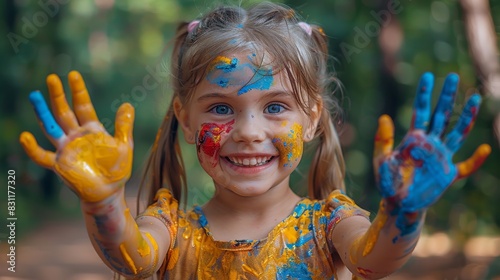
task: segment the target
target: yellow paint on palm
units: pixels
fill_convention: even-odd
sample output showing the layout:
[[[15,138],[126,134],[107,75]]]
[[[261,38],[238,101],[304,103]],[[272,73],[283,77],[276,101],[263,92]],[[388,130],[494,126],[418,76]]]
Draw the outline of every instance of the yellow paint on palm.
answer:
[[[168,256],[168,261],[167,268],[165,269],[169,270],[173,269],[177,263],[177,262],[179,259],[179,252],[180,254],[179,248],[173,248]]]
[[[294,162],[298,161],[301,157],[303,152],[303,146],[302,127],[300,124],[294,123],[291,127],[288,133],[279,135],[272,140],[274,145],[280,153],[280,164],[286,167],[292,167]],[[283,122],[282,126],[286,126],[286,122]]]
[[[386,209],[384,201],[381,201],[379,211],[375,219],[370,227],[366,233],[362,236],[356,240],[351,250],[350,259],[353,264],[357,264],[358,260],[357,257],[359,256],[360,250],[363,257],[367,256],[373,249],[378,239],[380,233],[382,229],[387,223],[388,218]]]
[[[77,138],[70,142],[58,156],[58,161],[54,168],[77,193],[82,200],[90,202],[95,202],[100,201],[115,192],[117,183],[121,183],[130,177],[131,170],[132,154],[124,144],[103,132],[90,133]]]
[[[413,179],[414,169],[415,169],[412,163],[408,161],[409,162],[405,162],[400,168],[402,178],[402,182],[403,182],[405,186],[407,186],[411,184]]]

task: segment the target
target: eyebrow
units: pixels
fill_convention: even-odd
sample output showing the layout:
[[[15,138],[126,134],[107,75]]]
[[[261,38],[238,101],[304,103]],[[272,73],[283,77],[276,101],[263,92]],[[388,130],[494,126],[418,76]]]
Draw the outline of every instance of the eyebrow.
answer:
[[[268,96],[277,97],[292,97],[293,99],[293,95],[289,92],[281,90],[273,90],[265,93],[258,101],[262,101],[260,100],[270,97]],[[197,99],[198,103],[208,99],[217,98],[227,98],[229,97],[229,93],[222,93],[214,92],[212,93],[208,93],[203,95],[198,98]],[[244,94],[253,94],[250,92],[248,92]]]

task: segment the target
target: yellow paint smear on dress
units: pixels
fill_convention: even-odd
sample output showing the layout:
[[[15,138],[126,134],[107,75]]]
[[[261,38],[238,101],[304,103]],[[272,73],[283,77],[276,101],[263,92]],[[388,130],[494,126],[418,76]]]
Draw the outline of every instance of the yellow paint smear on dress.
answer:
[[[243,264],[242,266],[242,270],[247,273],[249,273],[256,277],[260,276],[259,275],[256,271],[246,264]]]
[[[298,238],[299,238],[299,232],[294,228],[296,227],[290,227],[283,230],[283,233],[285,237],[287,242],[290,243],[296,243]]]
[[[299,256],[308,254],[315,259],[314,265],[307,266],[307,270],[312,279],[331,279],[335,271],[329,272],[331,260],[331,255],[321,253],[323,249],[327,248],[327,237],[322,229],[324,225],[324,218],[329,217],[331,211],[324,204],[314,205],[312,201],[305,199],[302,206],[297,208],[292,216],[282,221],[279,227],[271,231],[265,240],[216,241],[210,233],[209,226],[198,211],[192,211],[179,215],[177,236],[175,246],[169,251],[166,273],[174,279],[274,279],[284,269],[288,269],[292,278],[305,260]],[[189,267],[174,265],[178,263],[198,263],[196,267]],[[348,199],[339,196],[339,203]],[[325,275],[330,275],[330,277],[321,277]]]
[[[121,243],[119,248],[123,258],[125,261],[129,269],[135,274],[137,274],[138,270],[137,269],[134,262],[127,251],[124,243]]]
[[[350,258],[352,263],[356,264],[358,260],[357,257],[361,249],[362,251],[362,257],[367,256],[372,251],[379,236],[381,229],[386,225],[388,218],[383,200],[380,204],[380,209],[377,216],[368,230],[364,235],[356,240],[353,246]]]
[[[168,262],[166,270],[172,270],[175,266],[176,265],[178,260],[179,260],[179,252],[180,254],[179,248],[176,248],[172,249],[170,254],[168,257]]]

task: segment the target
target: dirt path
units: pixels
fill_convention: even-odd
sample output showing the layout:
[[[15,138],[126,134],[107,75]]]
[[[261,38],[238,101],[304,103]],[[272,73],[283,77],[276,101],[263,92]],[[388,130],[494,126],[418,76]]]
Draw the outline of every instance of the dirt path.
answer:
[[[24,238],[17,241],[16,254],[16,272],[11,272],[7,270],[7,256],[2,252],[6,252],[4,241],[0,246],[2,254],[0,257],[0,280],[18,279],[41,280],[56,280],[60,279],[77,280],[108,280],[112,274],[109,269],[105,266],[96,253],[93,248],[88,237],[83,220],[79,219],[74,221],[53,223],[47,223],[37,230]]]

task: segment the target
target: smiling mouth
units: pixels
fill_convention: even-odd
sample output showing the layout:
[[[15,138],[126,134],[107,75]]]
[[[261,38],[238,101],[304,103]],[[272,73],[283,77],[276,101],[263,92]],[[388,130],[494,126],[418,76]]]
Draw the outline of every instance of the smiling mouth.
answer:
[[[231,157],[227,156],[229,157],[225,157],[230,163],[236,166],[243,167],[255,167],[264,165],[268,163],[274,159],[276,157],[272,156],[252,157],[243,157],[245,158],[239,157]]]

